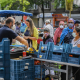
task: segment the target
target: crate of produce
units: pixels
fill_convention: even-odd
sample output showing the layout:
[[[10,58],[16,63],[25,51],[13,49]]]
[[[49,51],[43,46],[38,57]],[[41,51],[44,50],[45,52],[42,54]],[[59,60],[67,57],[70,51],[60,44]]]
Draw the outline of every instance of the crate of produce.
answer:
[[[40,78],[41,76],[41,65],[35,65],[35,78]],[[42,68],[42,78],[46,77],[45,76],[45,69]]]
[[[16,60],[12,59],[10,60],[11,70],[13,72],[20,72],[26,70],[33,70],[34,68],[34,60],[32,59],[22,59],[24,60],[20,59],[22,60]]]
[[[53,52],[66,52],[66,44],[60,45],[54,45],[53,41],[52,43],[51,41],[49,51],[51,52],[55,51]]]
[[[34,80],[34,70],[28,70],[24,72],[24,80]]]
[[[4,80],[10,80],[10,73],[5,73],[5,75]]]
[[[33,70],[34,68],[34,59],[25,59],[25,66],[28,66],[28,70]]]
[[[54,52],[49,52],[49,56],[48,59],[51,60],[63,62],[66,62],[66,53]]]
[[[3,66],[4,66],[4,54],[0,54],[0,67]]]
[[[34,80],[34,71],[32,70],[33,71],[29,70],[27,70],[22,72],[16,73],[11,72],[11,78],[10,76],[11,80]]]
[[[71,52],[68,52],[67,55],[67,62],[70,63],[76,64],[80,64],[80,48],[76,47],[72,47]]]
[[[17,60],[11,59],[10,62],[10,68],[11,72],[18,72],[23,71],[25,62],[24,60]]]
[[[58,45],[54,45],[54,43],[51,43],[49,52],[48,57],[49,60],[59,61],[62,62],[66,62],[66,54],[67,56],[66,51],[66,44],[57,46]]]
[[[0,67],[0,78],[4,78],[5,76],[4,71],[4,67]]]
[[[38,58],[47,59],[48,55],[48,52],[50,47],[50,43],[44,44],[42,43],[44,42],[40,42],[40,44],[38,54]]]

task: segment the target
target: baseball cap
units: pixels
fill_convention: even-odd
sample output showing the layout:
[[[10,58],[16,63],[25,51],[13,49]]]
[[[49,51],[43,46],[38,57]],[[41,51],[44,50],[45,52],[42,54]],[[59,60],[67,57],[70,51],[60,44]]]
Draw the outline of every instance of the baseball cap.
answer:
[[[50,20],[46,20],[45,23],[50,23]]]
[[[75,20],[74,23],[75,24],[77,24],[78,23],[79,25],[80,21],[79,20]]]

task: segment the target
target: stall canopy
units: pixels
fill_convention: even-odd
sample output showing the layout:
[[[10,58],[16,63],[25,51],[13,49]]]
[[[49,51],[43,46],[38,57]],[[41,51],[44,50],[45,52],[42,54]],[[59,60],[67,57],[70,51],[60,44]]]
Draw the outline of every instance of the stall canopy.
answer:
[[[17,10],[0,10],[0,17],[5,17],[13,15],[20,16],[25,16],[23,15],[28,16],[33,16],[32,13],[24,12]]]

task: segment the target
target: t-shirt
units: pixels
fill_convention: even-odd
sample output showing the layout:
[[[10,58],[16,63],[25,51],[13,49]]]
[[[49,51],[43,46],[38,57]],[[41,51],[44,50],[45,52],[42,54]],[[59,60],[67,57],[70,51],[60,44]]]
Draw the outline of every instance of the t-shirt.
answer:
[[[8,38],[10,41],[10,45],[12,43],[12,39],[15,39],[18,35],[11,29],[7,26],[5,25],[4,27],[0,28],[0,42],[1,42],[3,38]]]
[[[80,38],[76,41],[75,42],[73,38],[72,42],[74,48],[76,46],[79,44],[80,44]]]

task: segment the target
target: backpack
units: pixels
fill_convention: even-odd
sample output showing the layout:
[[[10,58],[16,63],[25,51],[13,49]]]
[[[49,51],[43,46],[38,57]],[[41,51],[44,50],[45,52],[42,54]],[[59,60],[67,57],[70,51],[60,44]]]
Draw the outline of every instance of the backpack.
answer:
[[[72,39],[75,37],[72,36],[72,32],[67,31],[69,32],[68,33],[64,38],[63,42],[65,43],[69,43],[68,44],[72,42]]]

